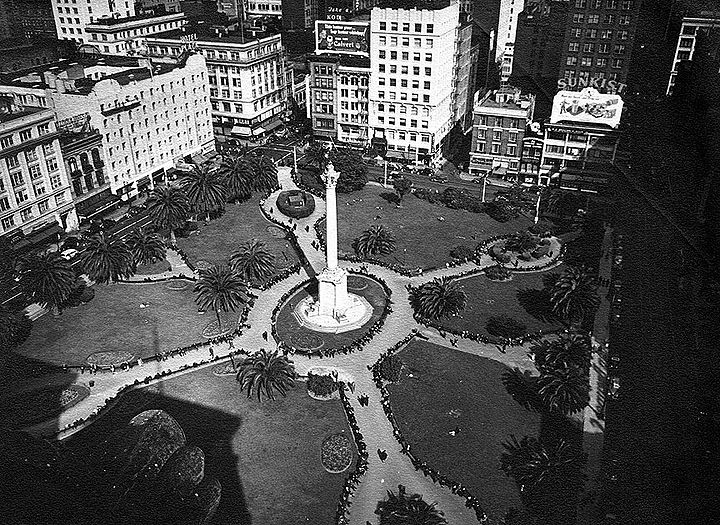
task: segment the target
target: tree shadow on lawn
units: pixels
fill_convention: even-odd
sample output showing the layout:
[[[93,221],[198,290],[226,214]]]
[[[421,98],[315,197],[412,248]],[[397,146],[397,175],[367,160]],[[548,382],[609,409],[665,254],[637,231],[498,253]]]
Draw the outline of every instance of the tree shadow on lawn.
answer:
[[[519,303],[527,313],[536,319],[544,323],[556,323],[557,319],[553,313],[550,301],[550,295],[548,291],[544,289],[518,289],[516,295]]]

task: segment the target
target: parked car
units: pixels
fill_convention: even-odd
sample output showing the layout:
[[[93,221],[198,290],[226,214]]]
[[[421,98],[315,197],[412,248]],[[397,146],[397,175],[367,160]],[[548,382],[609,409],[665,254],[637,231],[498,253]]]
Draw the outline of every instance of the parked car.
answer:
[[[608,397],[614,400],[618,398],[620,389],[620,377],[611,377],[609,382],[608,389]]]
[[[427,176],[429,177],[434,175],[434,170],[430,168],[421,168],[418,173],[422,176]]]
[[[78,250],[76,249],[67,249],[63,251],[62,251],[60,255],[65,259],[67,260],[71,260],[73,258],[78,254]]]
[[[430,181],[438,183],[448,183],[449,180],[445,175],[439,174],[430,177]]]

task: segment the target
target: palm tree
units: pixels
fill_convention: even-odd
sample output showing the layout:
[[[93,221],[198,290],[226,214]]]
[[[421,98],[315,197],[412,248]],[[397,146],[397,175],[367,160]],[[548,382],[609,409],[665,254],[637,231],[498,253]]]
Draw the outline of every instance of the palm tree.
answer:
[[[436,508],[436,503],[429,504],[423,500],[420,494],[407,495],[406,488],[402,485],[398,485],[398,493],[388,490],[386,499],[378,502],[375,512],[380,518],[380,525],[446,525],[447,521],[444,516],[443,512]]]
[[[600,299],[597,293],[596,279],[590,274],[587,268],[570,266],[565,271],[556,281],[550,290],[550,299],[553,311],[573,326],[580,323],[599,306]]]
[[[254,389],[257,395],[258,401],[261,401],[262,394],[274,401],[275,390],[285,397],[289,389],[295,386],[296,373],[293,362],[286,357],[278,354],[277,350],[271,353],[262,349],[245,359],[239,366],[239,370],[237,374],[237,380],[241,383],[241,388],[247,392],[247,398],[251,397]]]
[[[537,383],[539,396],[545,409],[551,412],[556,412],[568,416],[585,408],[589,402],[589,383],[587,374],[576,368],[557,368],[543,367]]]
[[[262,155],[253,159],[254,181],[254,189],[263,193],[269,194],[277,189],[279,185],[277,174],[277,167],[271,158],[264,155]]]
[[[93,281],[100,283],[116,282],[122,278],[127,278],[134,273],[134,263],[133,256],[128,246],[123,240],[107,236],[103,231],[92,236],[88,241],[85,248],[80,257],[80,265]]]
[[[191,210],[197,214],[204,214],[207,219],[212,211],[223,209],[225,203],[227,192],[226,188],[222,181],[220,173],[217,169],[205,164],[206,165],[194,165],[192,171],[186,173],[179,179],[179,184],[185,191],[187,195]]]
[[[0,304],[0,348],[5,349],[11,349],[17,346],[28,334],[31,326],[31,322],[24,311],[20,311],[14,310]]]
[[[72,290],[76,277],[69,261],[64,258],[56,251],[42,254],[34,254],[21,259],[18,264],[19,284],[24,293],[31,301],[36,302],[41,306],[50,308],[54,313],[58,313]]]
[[[272,274],[275,270],[274,255],[267,250],[264,243],[254,238],[253,240],[242,243],[239,248],[231,255],[230,264],[233,270],[245,279],[249,281],[261,281]]]
[[[359,237],[354,240],[353,245],[357,254],[364,258],[373,255],[390,255],[395,249],[395,240],[391,232],[381,225],[374,225],[362,233]]]
[[[466,307],[467,297],[459,283],[447,277],[434,279],[417,287],[409,286],[409,300],[415,314],[416,319],[425,319],[437,320],[459,314]]]
[[[329,161],[328,152],[321,142],[317,141],[313,141],[308,147],[305,152],[305,166],[314,166],[318,169],[320,173],[324,172]]]
[[[248,199],[251,196],[254,189],[253,185],[254,181],[254,170],[251,162],[242,156],[233,154],[224,156],[220,166],[220,171],[224,185],[227,191],[227,196],[230,201],[240,201]]]
[[[170,240],[172,247],[176,245],[175,235],[174,231],[184,225],[188,218],[190,207],[187,196],[183,191],[178,188],[169,186],[161,186],[154,189],[147,200],[149,215],[155,226],[160,230],[169,231]]]
[[[131,233],[127,239],[127,245],[132,254],[135,265],[151,263],[165,258],[166,254],[165,244],[158,234],[148,232],[144,228],[139,228]]]
[[[209,269],[200,271],[200,277],[194,289],[197,294],[196,303],[204,310],[213,309],[216,313],[218,325],[218,333],[223,333],[220,316],[220,310],[225,312],[234,311],[248,300],[248,290],[247,285],[239,275],[228,267],[212,265]]]
[[[526,487],[533,488],[542,484],[552,476],[562,477],[568,468],[581,462],[583,456],[573,452],[570,446],[564,440],[560,440],[555,447],[547,448],[536,438],[524,436],[519,442],[515,436],[511,435],[509,440],[501,444],[505,450],[501,457],[501,469],[508,476],[512,477],[524,492]]]
[[[534,356],[538,369],[545,367],[556,369],[569,368],[577,368],[587,373],[590,364],[591,344],[588,335],[577,333],[571,333],[567,334],[562,334],[554,340],[543,339],[530,347],[530,351]]]

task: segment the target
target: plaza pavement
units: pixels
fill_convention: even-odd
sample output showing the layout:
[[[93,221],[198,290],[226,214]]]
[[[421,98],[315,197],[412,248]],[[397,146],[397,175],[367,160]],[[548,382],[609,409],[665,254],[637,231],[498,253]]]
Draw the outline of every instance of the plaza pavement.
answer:
[[[355,383],[355,395],[349,396],[369,453],[369,466],[350,501],[350,524],[365,525],[367,521],[376,522],[374,512],[377,502],[385,498],[387,490],[397,490],[398,483],[405,485],[409,493],[421,493],[426,501],[436,502],[450,524],[469,524],[478,522],[474,511],[465,507],[465,499],[452,493],[450,489],[439,485],[415,469],[395,438],[392,427],[383,410],[380,395],[368,367],[378,360],[381,354],[415,329],[422,330],[431,342],[447,346],[447,342],[432,330],[426,330],[414,320],[406,288],[407,284],[417,285],[435,277],[456,275],[479,266],[473,262],[450,268],[445,268],[409,278],[377,265],[365,263],[370,273],[382,279],[392,291],[392,313],[388,316],[382,329],[362,351],[330,358],[310,358],[298,355],[292,356],[298,373],[303,376],[314,366],[334,368],[347,380]],[[56,419],[26,429],[37,434],[53,434],[75,421],[100,411],[107,401],[129,384],[164,371],[176,371],[180,374],[198,370],[177,371],[185,365],[207,360],[210,356],[207,348],[201,348],[163,361],[146,363],[126,371],[74,377],[75,382],[96,381],[89,396],[60,414]],[[250,352],[263,348],[273,350],[276,343],[262,339],[263,332],[271,333],[271,313],[284,293],[310,276],[304,268],[300,274],[293,275],[263,292],[255,291],[258,297],[247,319],[248,328],[233,340],[235,350],[242,348]],[[318,272],[325,266],[324,254],[310,246],[317,239],[313,225],[325,212],[325,202],[317,198],[315,212],[305,219],[295,220],[281,215],[276,208],[278,190],[263,202],[266,212],[291,228],[296,224],[295,235],[312,268],[311,273]],[[533,369],[524,348],[509,349],[507,354],[500,353],[495,345],[484,345],[478,342],[460,339],[456,349],[490,358],[514,367]],[[289,168],[280,167],[278,175],[282,190],[296,189]],[[228,343],[214,345],[215,356],[226,356],[233,350]],[[355,396],[368,394],[369,406],[362,407]],[[384,463],[378,458],[377,449],[387,450],[388,458]],[[480,267],[496,264],[486,255],[480,261]],[[343,263],[345,267],[359,269],[360,265]],[[474,494],[482,503],[484,494]],[[64,438],[71,433],[66,431],[58,437]],[[215,362],[201,366],[214,366]]]

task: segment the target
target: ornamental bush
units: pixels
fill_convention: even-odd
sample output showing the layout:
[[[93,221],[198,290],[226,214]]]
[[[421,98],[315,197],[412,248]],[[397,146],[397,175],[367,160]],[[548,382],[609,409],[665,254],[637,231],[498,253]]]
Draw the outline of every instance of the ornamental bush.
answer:
[[[458,245],[451,249],[450,254],[453,259],[462,260],[466,260],[471,258],[474,254],[474,250],[470,246],[464,245]]]
[[[498,265],[488,267],[484,271],[487,278],[492,280],[499,281],[505,280],[510,278],[512,274],[510,270],[498,264]]]
[[[307,382],[307,388],[310,393],[320,397],[328,397],[336,391],[338,390],[338,384],[336,380],[329,375],[315,374],[309,371]]]
[[[379,371],[381,378],[390,382],[395,382],[399,380],[403,364],[400,358],[394,355],[390,355],[381,361]]]

